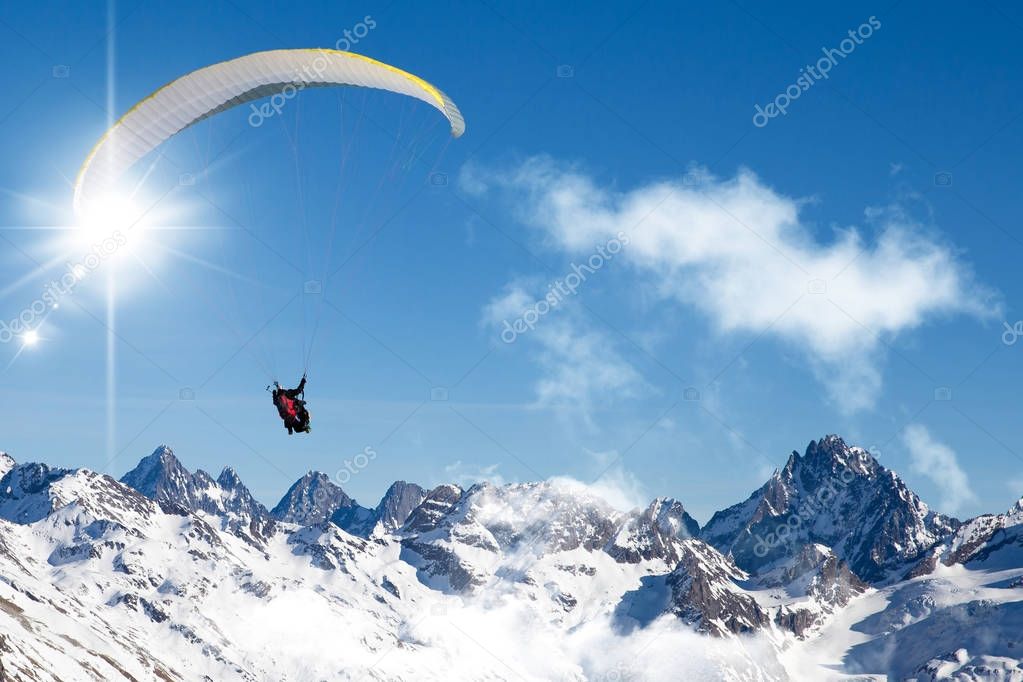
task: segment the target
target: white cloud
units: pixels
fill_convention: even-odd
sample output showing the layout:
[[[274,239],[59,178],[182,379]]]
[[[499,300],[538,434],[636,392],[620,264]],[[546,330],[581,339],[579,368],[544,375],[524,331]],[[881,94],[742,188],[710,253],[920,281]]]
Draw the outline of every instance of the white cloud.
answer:
[[[535,158],[506,173],[486,173],[474,167],[463,169],[461,184],[479,194],[494,186],[511,192],[525,221],[541,229],[551,246],[572,254],[584,253],[621,231],[631,240],[621,258],[635,267],[659,296],[693,306],[708,317],[720,333],[767,334],[803,350],[810,366],[838,406],[848,413],[872,405],[883,383],[879,366],[885,340],[942,316],[963,313],[980,317],[996,315],[999,307],[989,302],[992,294],[975,283],[971,272],[952,249],[923,234],[921,228],[895,210],[876,215],[880,230],[869,244],[855,228],[839,230],[831,241],[821,242],[799,218],[803,201],[779,194],[746,169],[730,179],[718,179],[697,168],[682,180],[656,182],[624,192],[602,187],[584,173],[546,158]]]
[[[469,466],[460,459],[444,467],[445,473],[442,483],[454,483],[466,489],[477,483],[486,481],[498,486],[502,486],[510,483],[498,471],[500,464],[493,464],[485,466]]]
[[[535,360],[544,372],[535,385],[537,407],[554,406],[576,408],[587,420],[593,408],[635,395],[646,385],[639,373],[615,348],[614,341],[605,333],[583,319],[577,310],[566,302],[537,319],[534,325],[516,337],[514,342],[531,344],[536,350]],[[511,284],[484,308],[483,321],[499,332],[506,323],[522,317],[524,312],[533,308],[542,294],[530,294],[530,282],[520,281]]]
[[[784,672],[776,661],[770,639],[763,634],[733,638],[718,638],[696,633],[672,616],[663,616],[642,629],[625,634],[610,614],[597,614],[583,620],[564,635],[551,626],[520,594],[512,593],[495,597],[463,599],[460,606],[444,613],[403,622],[402,640],[416,643],[414,647],[397,647],[380,662],[384,671],[445,669],[449,679],[582,680],[618,681],[631,680],[662,682],[680,680],[755,679],[783,679]]]
[[[506,320],[513,320],[522,316],[526,310],[534,306],[537,298],[529,293],[528,289],[533,287],[535,283],[526,280],[522,280],[508,284],[502,293],[490,300],[484,308],[483,315],[484,323],[498,327]]]
[[[971,488],[966,474],[959,465],[955,452],[946,445],[935,440],[923,425],[913,424],[906,428],[902,436],[903,441],[910,453],[911,466],[914,471],[928,479],[936,486],[941,494],[942,512],[955,513],[968,503],[976,502],[977,498]]]
[[[598,452],[586,450],[599,472],[599,478],[590,482],[584,482],[567,476],[551,477],[550,482],[568,489],[585,493],[606,501],[611,507],[624,512],[645,508],[653,498],[647,494],[642,484],[634,474],[626,470],[617,451]]]
[[[548,373],[537,385],[538,402],[543,405],[558,404],[576,404],[587,409],[599,400],[611,401],[634,395],[642,380],[636,370],[613,349],[605,334],[591,329],[586,329],[576,321],[567,318],[553,321],[537,333],[537,339],[544,346],[539,360]]]

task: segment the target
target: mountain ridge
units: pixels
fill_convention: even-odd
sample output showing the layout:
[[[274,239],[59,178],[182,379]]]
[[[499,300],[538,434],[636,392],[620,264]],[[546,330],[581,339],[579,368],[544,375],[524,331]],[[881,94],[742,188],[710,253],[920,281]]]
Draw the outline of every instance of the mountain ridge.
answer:
[[[349,671],[329,667],[333,659],[294,661],[272,640],[257,652],[227,616],[283,608],[334,624],[332,632],[363,632],[347,649],[367,652],[367,667],[387,641],[408,652],[394,658],[418,669],[414,652],[425,647],[444,657],[446,667],[428,671],[426,679],[450,678],[459,646],[434,632],[405,650],[405,629],[434,611],[462,619],[476,608],[518,608],[553,642],[606,621],[608,637],[626,638],[650,628],[672,627],[725,643],[740,635],[762,639],[766,658],[743,661],[732,678],[784,679],[785,654],[826,641],[851,613],[870,605],[877,613],[853,624],[881,642],[895,628],[917,647],[905,660],[877,664],[876,645],[849,648],[850,667],[862,672],[947,669],[948,663],[947,637],[917,637],[929,613],[965,618],[974,613],[1010,629],[1017,601],[1023,605],[1023,499],[1006,512],[960,521],[935,513],[867,452],[828,435],[795,454],[745,501],[721,511],[701,527],[678,499],[663,496],[629,512],[615,509],[585,486],[564,481],[437,486],[428,491],[404,480],[393,483],[374,508],[363,507],[324,474],[312,470],[296,480],[271,511],[254,498],[231,466],[216,477],[184,467],[169,446],[160,446],[119,480],[87,470],[12,462],[0,478],[0,630],[14,628],[0,655],[16,679],[27,679],[34,662],[45,659],[75,680],[74,660],[86,660],[106,679],[129,679],[108,662],[131,658],[124,671],[136,679],[190,677],[199,670],[212,679],[264,679],[285,660],[292,673],[312,664],[319,678],[355,679],[373,674],[348,656]],[[462,677],[485,675],[497,679],[545,679],[545,674],[509,671],[481,658]],[[754,549],[785,524],[791,530],[759,557]],[[983,650],[960,657],[963,670],[983,670]],[[77,649],[63,635],[79,641],[86,627],[91,649]],[[174,654],[158,654],[152,641],[167,642]],[[313,642],[330,628],[324,625],[304,635]],[[717,663],[727,671],[741,664],[732,658]]]

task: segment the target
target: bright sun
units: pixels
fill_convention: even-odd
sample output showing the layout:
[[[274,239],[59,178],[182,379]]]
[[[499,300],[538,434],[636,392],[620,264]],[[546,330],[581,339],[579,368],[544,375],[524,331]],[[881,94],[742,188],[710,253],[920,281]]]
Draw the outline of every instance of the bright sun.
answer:
[[[21,337],[24,345],[28,347],[36,345],[40,339],[38,331],[33,329],[34,330],[29,330],[23,333]]]
[[[102,249],[106,257],[119,257],[138,249],[146,228],[146,211],[128,197],[119,195],[108,195],[96,201],[79,218],[76,236],[81,247]]]

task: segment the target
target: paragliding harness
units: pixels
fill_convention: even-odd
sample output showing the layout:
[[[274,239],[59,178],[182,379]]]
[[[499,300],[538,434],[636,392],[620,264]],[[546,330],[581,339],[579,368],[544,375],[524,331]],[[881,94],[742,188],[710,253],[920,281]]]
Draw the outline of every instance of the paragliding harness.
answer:
[[[272,388],[273,402],[290,435],[295,432],[304,433],[310,433],[310,416],[305,406],[304,393],[306,378],[304,375],[297,389],[283,389],[277,381],[267,388],[268,392]]]

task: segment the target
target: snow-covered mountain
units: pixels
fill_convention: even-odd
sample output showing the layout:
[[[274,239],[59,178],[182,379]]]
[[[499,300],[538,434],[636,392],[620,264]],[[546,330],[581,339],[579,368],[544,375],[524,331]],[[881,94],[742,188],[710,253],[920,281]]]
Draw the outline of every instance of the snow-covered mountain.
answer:
[[[272,517],[280,521],[302,525],[312,525],[326,523],[339,508],[355,506],[356,502],[351,498],[324,473],[310,471],[294,483],[277,505],[270,512]]]
[[[18,523],[28,523],[44,518],[54,510],[72,502],[74,498],[65,494],[63,485],[53,485],[74,474],[70,469],[52,468],[44,464],[32,463],[21,465],[14,465],[12,460],[12,465],[0,482],[0,517]]]
[[[911,578],[932,573],[941,565],[947,567],[958,565],[972,566],[1015,565],[1023,558],[1023,497],[1004,514],[985,514],[965,522],[953,533],[944,538],[930,550],[908,574]]]
[[[425,498],[426,492],[420,486],[402,481],[392,484],[376,507],[371,509],[361,506],[323,473],[311,471],[294,483],[270,514],[277,520],[304,525],[322,524],[329,521],[355,535],[366,538],[394,531],[403,524],[410,514]]]
[[[657,498],[640,514],[632,514],[620,525],[616,534],[605,549],[617,560],[630,563],[659,559],[670,565],[675,565],[681,560],[685,544],[681,540],[698,537],[700,528],[698,522],[687,513],[681,503],[669,498]]]
[[[121,482],[157,502],[164,511],[178,514],[199,512],[218,519],[224,528],[249,542],[259,545],[267,541],[274,531],[275,522],[265,507],[254,498],[231,467],[225,467],[216,481],[204,471],[189,472],[180,462],[169,447],[162,445],[121,478]]]
[[[868,453],[830,436],[812,443],[745,502],[717,513],[702,530],[677,499],[658,498],[642,509],[616,510],[586,486],[563,479],[509,485],[439,486],[430,491],[398,480],[374,508],[362,507],[324,474],[311,471],[294,483],[271,512],[254,499],[230,467],[215,479],[202,471],[191,472],[163,445],[119,480],[91,471],[0,461],[0,680],[186,680],[457,679],[520,680],[661,679],[794,680],[888,675],[895,679],[1023,679],[1018,631],[1023,623],[1023,507],[961,523],[933,512]]]
[[[716,513],[702,530],[701,537],[720,550],[732,556],[738,565],[747,571],[756,571],[782,557],[798,552],[801,546],[815,543],[831,547],[840,558],[845,560],[857,576],[871,582],[882,582],[902,572],[940,539],[959,527],[958,520],[933,512],[891,471],[882,466],[865,449],[848,446],[839,436],[828,436],[818,441],[811,441],[803,455],[793,452],[784,467],[745,501]]]

